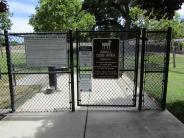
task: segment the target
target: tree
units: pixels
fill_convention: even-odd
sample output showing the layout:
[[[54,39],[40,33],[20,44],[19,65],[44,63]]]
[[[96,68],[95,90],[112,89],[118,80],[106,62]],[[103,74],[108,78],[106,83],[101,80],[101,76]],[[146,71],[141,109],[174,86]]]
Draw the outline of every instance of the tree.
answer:
[[[69,29],[75,29],[77,28],[85,30],[91,29],[95,23],[95,17],[88,13],[83,10],[81,10],[82,6],[82,2],[79,0],[40,0],[39,3],[39,4],[36,8],[36,14],[33,14],[30,18],[30,19],[29,23],[33,26],[35,31],[47,31],[45,32],[52,31],[66,31]]]
[[[5,0],[1,0],[3,1],[0,1],[0,31],[4,30],[5,29],[10,29],[10,28],[12,24],[9,18],[12,14],[10,14],[10,11],[9,13],[7,3]]]
[[[9,17],[13,15],[12,14],[8,12],[3,12],[5,13],[0,13],[0,31],[1,31],[5,29],[10,29],[12,24],[11,21]]]
[[[165,17],[163,17],[159,20],[154,19],[150,19],[144,15],[145,11],[138,8],[139,7],[135,7],[131,9],[131,13],[130,15],[133,20],[133,25],[137,27],[142,27],[147,28],[147,29],[156,31],[167,30],[168,27],[172,27],[172,38],[174,39],[183,38],[184,36],[183,32],[184,30],[184,24],[180,18],[180,15],[177,13],[175,13],[175,15],[172,20],[165,19]],[[183,43],[179,42],[177,43],[173,41],[174,42],[171,42],[172,51],[173,55],[173,66],[175,69],[176,65],[175,61],[176,53],[176,49],[177,45],[179,47],[183,46]],[[155,36],[158,40],[160,36],[163,39],[162,35]]]
[[[0,3],[0,12],[4,12],[8,11],[7,4],[8,3],[4,0],[1,0]]]
[[[151,19],[156,19],[158,20],[163,18],[166,19],[170,19],[174,16],[175,10],[177,10],[182,7],[181,6],[184,1],[182,0],[132,0],[84,0],[83,5],[83,9],[89,12],[95,16],[96,20],[96,28],[104,30],[107,29],[117,29],[115,30],[131,29],[133,20],[130,14],[132,14],[131,12],[132,8],[136,7],[144,11],[144,15],[148,16],[150,20]],[[135,10],[133,11],[137,10],[139,9],[133,9]]]
[[[150,18],[146,16],[143,14],[147,11],[142,10],[137,7],[135,7],[131,9],[130,16],[132,19],[132,24],[135,28],[137,27],[146,28],[150,30],[158,31],[167,30],[168,27],[172,27],[172,38],[183,38],[184,36],[183,32],[184,24],[184,23],[181,22],[180,15],[177,13],[175,13],[175,15],[172,20],[166,19],[163,16],[160,20],[154,19],[148,19]]]
[[[134,0],[134,1],[138,7],[139,6],[142,9],[146,11],[145,14],[147,16],[151,19],[155,18],[156,19],[158,20],[163,18],[166,19],[172,19],[174,17],[175,13],[175,11],[181,8],[182,4],[183,2],[184,4],[184,1],[182,0]]]
[[[96,27],[100,30],[105,30],[110,29],[114,30],[114,29],[118,30],[129,29],[131,24],[131,20],[129,15],[129,11],[131,4],[131,0],[94,0],[84,0],[83,5],[83,9],[89,12],[95,16],[96,22]],[[125,22],[123,25],[122,21],[124,18]]]
[[[3,1],[0,1],[0,32],[1,32],[6,29],[10,29],[11,25],[12,25],[10,19],[9,18],[10,14],[8,10],[7,3],[5,0],[1,0]],[[4,37],[2,36],[0,36],[0,39],[1,53],[3,59],[3,53],[2,46],[5,46],[4,41]]]
[[[82,9],[82,4],[81,0],[40,0],[38,5],[36,8],[36,14],[33,14],[30,18],[29,22],[33,27],[36,32],[52,32],[67,31],[70,29],[76,29],[76,28],[84,30],[90,30],[93,26],[95,23],[95,17],[88,13],[83,10]],[[49,85],[52,86],[57,87],[57,79],[56,74],[52,73],[49,73]],[[55,71],[55,67],[49,67],[48,70],[50,72]]]

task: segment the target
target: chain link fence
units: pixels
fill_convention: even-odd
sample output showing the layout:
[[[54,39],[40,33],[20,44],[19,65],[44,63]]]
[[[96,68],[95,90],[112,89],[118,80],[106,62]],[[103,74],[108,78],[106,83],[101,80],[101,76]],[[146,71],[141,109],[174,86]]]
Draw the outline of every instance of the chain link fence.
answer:
[[[144,109],[163,109],[166,99],[168,67],[169,61],[169,52],[170,40],[168,31],[151,31],[143,32],[142,41],[139,41],[140,37],[140,31],[77,31],[75,37],[77,43],[73,42],[71,31],[70,33],[15,33],[0,35],[0,49],[1,47],[0,60],[0,113],[4,113],[12,111],[23,112],[48,112],[70,110],[75,111],[74,98],[74,77],[76,78],[77,106],[106,107],[135,107],[140,106]],[[118,40],[119,45],[117,55],[117,77],[113,78],[94,78],[94,67],[93,60],[94,58],[93,39],[104,39],[109,40],[109,38]],[[47,51],[48,53],[45,57],[49,58],[56,57],[56,58],[51,60],[51,65],[42,66],[48,62],[42,58],[32,61],[31,57],[33,58],[43,54],[39,50],[35,51],[31,51],[27,45],[29,38],[45,40],[43,45],[38,41],[30,46],[34,46],[32,47],[47,46],[48,51],[54,51],[54,54]],[[66,62],[64,66],[62,60],[58,60],[56,55],[64,55],[57,52],[63,52],[64,48],[59,51],[52,46],[55,45],[63,45],[63,40],[61,44],[59,41],[63,39],[64,35],[66,35]],[[77,66],[76,71],[72,72],[74,68],[73,63]],[[140,55],[139,45],[142,44],[142,50]],[[84,80],[84,76],[89,76],[88,80]],[[109,48],[106,41],[104,48]],[[49,39],[55,39],[54,43]],[[57,61],[58,66],[52,66],[56,64]],[[76,51],[73,53],[73,47]],[[138,76],[140,76],[140,81],[138,80]],[[141,66],[139,67],[139,62]]]
[[[58,111],[71,110],[71,75],[70,54],[71,54],[70,49],[70,43],[71,37],[70,39],[69,33],[38,33],[40,34],[32,33],[16,33],[8,35],[9,41],[9,45],[10,49],[9,53],[11,57],[11,73],[13,81],[13,97],[15,110],[18,112],[39,112]],[[34,61],[28,61],[33,54],[38,57],[41,56],[45,58],[47,57],[51,57],[54,50],[54,54],[62,53],[53,47],[53,40],[56,45],[61,46],[62,44],[60,41],[65,34],[67,36],[66,40],[67,58],[67,66],[58,66],[54,67],[54,70],[49,70],[49,66],[43,66],[44,59],[38,59],[43,62],[38,63],[41,65],[33,66],[28,63]],[[0,86],[0,109],[11,109],[10,96],[8,77],[9,71],[8,73],[6,54],[6,50],[4,44],[1,47],[1,58],[0,62],[1,68],[1,72],[6,75],[1,75]],[[33,48],[36,45],[38,50],[30,53],[34,51],[28,50],[28,42],[26,42],[29,38],[37,40],[37,44],[33,44]],[[47,48],[48,55],[42,55],[39,52],[39,48],[46,46],[50,45],[48,50],[48,46]],[[55,81],[55,86],[51,85],[52,81],[50,77],[54,77]],[[38,39],[42,39],[42,41],[38,41]],[[35,65],[37,62],[35,59]],[[48,44],[43,44],[46,42]]]
[[[165,77],[167,65],[166,61],[167,47],[167,31],[163,32],[154,32],[148,31],[146,34],[144,62],[144,78],[143,83],[144,81],[143,88],[144,93],[143,100],[143,108],[146,109],[161,109],[162,107],[163,102],[163,98],[165,83],[167,83]]]

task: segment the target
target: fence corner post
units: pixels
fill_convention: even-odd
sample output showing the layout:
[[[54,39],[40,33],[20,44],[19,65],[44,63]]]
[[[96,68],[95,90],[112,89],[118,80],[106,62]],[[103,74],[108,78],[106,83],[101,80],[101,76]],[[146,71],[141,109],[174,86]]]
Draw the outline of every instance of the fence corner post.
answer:
[[[9,86],[10,94],[11,104],[11,108],[12,112],[15,112],[15,98],[14,89],[13,78],[12,67],[11,52],[9,41],[8,35],[8,31],[6,30],[4,30],[5,42],[6,51],[7,65],[8,72]]]
[[[143,86],[144,80],[143,82],[144,76],[144,66],[145,52],[145,48],[146,34],[146,30],[147,29],[143,28],[142,33],[142,40],[141,55],[141,59],[140,74],[140,82],[139,97],[139,101],[138,110],[141,111],[142,109],[142,105],[143,91]]]
[[[170,27],[168,27],[166,38],[167,47],[166,48],[166,58],[165,62],[166,60],[165,64],[164,77],[164,81],[163,79],[164,83],[164,86],[162,96],[162,110],[165,110],[166,106],[167,89],[168,79],[169,64],[170,52],[171,39],[172,33],[172,28]]]

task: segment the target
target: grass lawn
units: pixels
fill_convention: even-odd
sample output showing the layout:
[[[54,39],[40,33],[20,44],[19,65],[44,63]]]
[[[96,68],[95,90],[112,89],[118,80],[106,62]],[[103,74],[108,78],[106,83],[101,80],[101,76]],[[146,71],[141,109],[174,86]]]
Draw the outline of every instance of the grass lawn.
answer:
[[[172,54],[170,57],[169,74],[168,83],[167,102],[167,107],[169,111],[173,114],[180,120],[184,123],[184,55],[176,55],[176,68],[173,68],[172,60],[173,62]],[[146,74],[145,75],[145,90],[149,95],[153,97],[159,101],[161,99],[162,89],[162,73],[148,73]],[[152,54],[150,57],[149,55],[149,61],[154,64],[152,64],[148,66],[146,66],[146,70],[155,70],[153,69],[159,70],[163,67],[158,64],[164,65],[163,64],[163,57],[159,56],[161,57],[159,58],[158,54],[155,58]]]
[[[168,85],[167,102],[167,106],[168,110],[172,113],[179,119],[184,123],[184,55],[176,55],[176,68],[173,68],[172,61],[172,55],[170,59],[170,60],[169,75]]]
[[[10,108],[10,95],[8,81],[8,76],[6,75],[2,75],[2,80],[0,80],[0,109],[5,109]],[[34,94],[40,92],[40,91],[42,87],[39,85],[17,85],[15,88],[15,99],[17,103],[20,100],[25,99],[23,100],[27,99],[27,95]],[[18,79],[22,78],[21,77],[19,74]],[[23,103],[22,101],[21,104]]]
[[[25,99],[23,100],[30,98],[30,95],[32,95],[38,92],[40,92],[41,86],[39,85],[19,85],[15,87],[15,97],[16,103],[19,102],[19,103],[19,105],[23,103],[22,99]],[[5,109],[10,108],[10,97],[8,81],[8,75],[1,75],[2,77],[0,81],[0,109]],[[44,69],[33,68],[31,69],[27,68],[26,64],[26,60],[25,53],[12,52],[11,54],[12,58],[12,62],[15,66],[15,69],[16,71],[20,70],[24,72],[37,71],[44,71]],[[0,64],[1,72],[6,73],[7,73],[7,63],[5,51],[4,50],[3,55],[1,54],[0,60]],[[24,75],[16,75],[16,80],[18,80],[26,76]],[[29,94],[29,98],[28,96]],[[18,101],[22,101],[20,102]]]

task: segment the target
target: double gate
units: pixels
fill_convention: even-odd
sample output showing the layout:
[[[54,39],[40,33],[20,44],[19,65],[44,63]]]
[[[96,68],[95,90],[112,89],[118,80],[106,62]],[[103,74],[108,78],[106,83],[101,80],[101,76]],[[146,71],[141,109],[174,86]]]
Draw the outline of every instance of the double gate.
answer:
[[[0,66],[1,70],[0,91],[0,113],[13,112],[50,112],[68,110],[74,111],[76,106],[90,106],[129,107],[136,107],[140,109],[165,108],[168,72],[171,29],[167,31],[146,31],[144,28],[142,32],[138,30],[128,31],[84,31],[76,30],[75,37],[77,41],[73,41],[72,31],[64,33],[7,33],[1,34],[1,53]],[[103,47],[107,53],[110,49],[110,57],[107,62],[96,61],[96,59],[106,61],[107,59],[102,57],[98,58],[104,51],[98,53],[101,46],[95,44],[103,41]],[[108,47],[110,43],[114,44],[115,40],[119,47],[111,49]],[[116,53],[114,56],[112,50]],[[116,62],[113,57],[116,57]],[[77,102],[74,96],[76,96]]]

